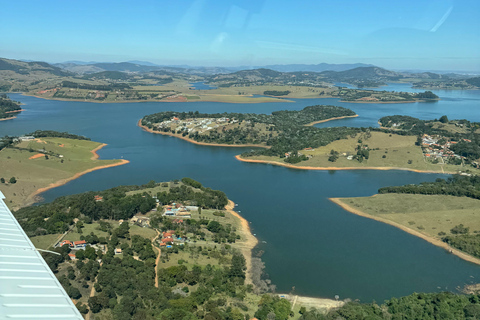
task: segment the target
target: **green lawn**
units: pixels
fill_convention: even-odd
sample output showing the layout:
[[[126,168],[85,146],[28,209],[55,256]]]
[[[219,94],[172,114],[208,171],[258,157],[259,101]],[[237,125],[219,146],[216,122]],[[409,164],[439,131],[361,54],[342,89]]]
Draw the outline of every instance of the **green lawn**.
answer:
[[[142,227],[135,225],[131,225],[130,228],[130,234],[131,236],[135,235],[139,235],[145,238],[152,239],[156,234],[155,230],[151,228],[146,227]]]
[[[88,235],[92,232],[99,237],[109,237],[109,233],[99,230],[99,224],[98,222],[94,222],[90,224],[88,224],[84,223],[84,227],[82,229],[82,233],[77,233],[77,229],[76,227],[64,237],[64,239],[72,241],[79,241],[81,236],[83,235],[84,236]]]

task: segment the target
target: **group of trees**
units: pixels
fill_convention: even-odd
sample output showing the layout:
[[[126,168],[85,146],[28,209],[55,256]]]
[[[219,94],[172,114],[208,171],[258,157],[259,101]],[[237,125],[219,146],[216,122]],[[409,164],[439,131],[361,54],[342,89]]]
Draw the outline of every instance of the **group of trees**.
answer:
[[[440,293],[416,293],[400,298],[392,298],[379,306],[376,302],[363,304],[355,302],[346,303],[342,308],[332,310],[326,315],[314,309],[309,311],[302,309],[302,315],[298,320],[348,320],[352,319],[373,320],[436,320],[440,319],[471,320],[480,319],[480,295],[459,295],[448,292],[442,292]]]
[[[8,181],[11,185],[12,184],[14,184],[18,181],[17,180],[15,177],[11,177]],[[0,178],[0,183],[6,183],[7,181],[5,178],[1,177],[3,178]]]
[[[403,193],[414,194],[437,195],[441,195],[464,196],[480,200],[480,176],[471,175],[473,176],[454,175],[446,179],[438,179],[434,182],[424,182],[417,185],[412,184],[403,186],[382,187],[377,191],[380,193]]]
[[[266,90],[268,91],[264,91],[264,95],[278,96],[282,96],[287,95],[291,92],[288,90],[283,91],[273,90]]]
[[[81,140],[88,140],[90,141],[91,139],[84,136],[73,134],[66,132],[61,132],[50,130],[37,130],[33,132],[26,135],[33,136],[36,138],[47,137],[56,137],[72,139]]]
[[[0,119],[12,117],[11,111],[16,111],[21,110],[20,103],[16,101],[11,100],[6,94],[0,94]]]
[[[207,188],[202,187],[198,188],[186,185],[180,185],[178,186],[171,187],[168,191],[160,192],[156,195],[159,201],[164,204],[168,204],[174,202],[188,203],[194,205],[205,208],[219,209],[223,209],[228,203],[228,199],[226,195],[222,191],[214,190]],[[201,190],[201,192],[197,191]]]

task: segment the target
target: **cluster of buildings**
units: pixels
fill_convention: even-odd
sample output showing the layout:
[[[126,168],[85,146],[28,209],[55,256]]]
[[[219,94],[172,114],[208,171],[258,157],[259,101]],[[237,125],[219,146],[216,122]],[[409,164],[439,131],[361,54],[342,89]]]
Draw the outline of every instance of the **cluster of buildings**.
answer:
[[[69,245],[70,249],[85,249],[86,246],[89,245],[85,240],[73,241],[73,242],[69,240],[63,240],[57,244],[57,247],[61,247],[64,245]]]
[[[226,118],[227,117],[217,118],[198,118],[181,120],[177,117],[173,117],[172,119],[161,122],[156,126],[160,129],[168,128],[173,129],[178,133],[184,132],[191,133],[196,133],[194,132],[202,133],[220,127],[221,125],[237,123],[238,120]]]
[[[174,243],[174,241],[181,241],[180,245],[181,244],[183,244],[184,240],[184,239],[175,236],[175,231],[173,230],[169,230],[162,233],[162,238],[160,241],[160,247],[162,247],[171,248]]]
[[[178,217],[187,218],[191,218],[191,211],[198,211],[198,207],[196,206],[186,206],[180,203],[172,203],[171,205],[167,205],[163,208],[165,209],[163,215],[165,216]]]
[[[459,142],[452,141],[448,141],[443,137],[436,135],[432,136],[425,133],[422,137],[422,149],[425,157],[432,159],[440,159],[444,160],[453,159],[458,159],[462,160],[466,158],[456,154],[449,148],[453,145],[457,144]],[[463,141],[470,142],[472,140],[464,139]]]
[[[85,240],[73,241],[67,240],[63,240],[56,245],[56,247],[61,247],[65,245],[68,245],[70,249],[78,251],[79,250],[84,250],[89,243],[88,244]],[[74,252],[68,254],[71,260],[76,260],[76,256]]]

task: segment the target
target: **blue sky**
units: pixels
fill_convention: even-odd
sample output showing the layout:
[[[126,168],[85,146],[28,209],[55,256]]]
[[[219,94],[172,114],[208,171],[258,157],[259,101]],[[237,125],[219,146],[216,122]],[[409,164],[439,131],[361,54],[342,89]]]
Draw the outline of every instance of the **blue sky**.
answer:
[[[0,57],[61,62],[69,60],[118,62],[132,60],[143,60],[161,64],[181,64],[215,66],[225,66],[281,64],[354,63],[358,62],[369,63],[392,69],[419,69],[480,71],[480,1],[476,0],[406,0],[398,1],[376,0],[369,1],[345,0],[288,1],[284,0],[194,0],[156,1],[133,0],[101,1],[47,1],[0,0],[3,15],[0,25]]]

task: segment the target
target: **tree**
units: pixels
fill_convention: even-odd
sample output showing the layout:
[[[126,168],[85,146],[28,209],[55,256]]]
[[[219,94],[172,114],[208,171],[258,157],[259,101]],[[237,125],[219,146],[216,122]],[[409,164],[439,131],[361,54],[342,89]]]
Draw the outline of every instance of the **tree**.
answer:
[[[15,177],[11,177],[9,181],[11,185],[12,184],[15,184],[17,181]]]
[[[87,314],[89,310],[88,309],[86,305],[81,303],[82,302],[78,302],[76,305],[76,307],[81,314]]]
[[[84,250],[79,250],[75,253],[75,257],[79,260],[83,260],[85,258],[85,254]]]
[[[446,115],[442,115],[444,116],[440,117],[439,121],[442,123],[448,123],[449,121],[448,117]]]
[[[3,183],[5,183],[5,179],[2,177],[1,179],[0,177],[0,182]]]

